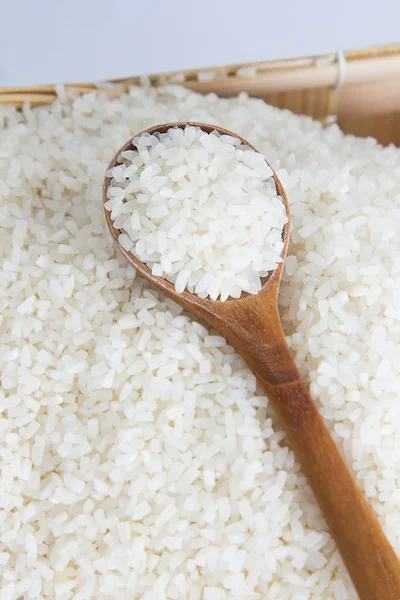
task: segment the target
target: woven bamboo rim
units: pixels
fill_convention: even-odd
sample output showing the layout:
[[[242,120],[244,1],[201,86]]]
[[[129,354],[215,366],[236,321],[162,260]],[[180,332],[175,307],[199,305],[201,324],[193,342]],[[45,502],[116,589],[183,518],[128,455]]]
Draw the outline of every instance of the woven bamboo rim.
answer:
[[[147,77],[134,77],[114,80],[111,82],[120,86],[111,90],[109,85],[92,83],[78,84],[66,84],[65,87],[74,89],[78,94],[82,94],[99,90],[112,97],[118,97],[132,85],[147,85],[156,86],[177,83],[197,92],[204,93],[213,92],[224,97],[236,95],[245,90],[250,96],[267,97],[276,94],[320,89],[324,88],[332,91],[323,112],[328,115],[336,111],[336,97],[334,92],[338,78],[338,63],[336,54],[329,55],[232,65],[228,66],[151,75]],[[353,90],[357,85],[376,84],[391,86],[383,104],[380,99],[375,102],[365,102],[361,107],[356,94],[348,97],[341,108],[344,115],[350,115],[356,106],[358,111],[386,112],[400,108],[398,104],[399,93],[394,93],[393,86],[397,86],[396,92],[400,90],[400,44],[369,49],[346,52],[346,86]],[[0,105],[12,105],[19,108],[27,101],[33,106],[50,104],[57,98],[56,86],[46,86],[0,89]]]

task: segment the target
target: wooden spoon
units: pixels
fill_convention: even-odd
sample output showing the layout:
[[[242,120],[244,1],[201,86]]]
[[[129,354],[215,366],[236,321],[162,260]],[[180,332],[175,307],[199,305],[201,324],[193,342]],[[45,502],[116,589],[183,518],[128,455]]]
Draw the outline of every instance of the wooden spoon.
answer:
[[[153,275],[147,266],[118,243],[120,231],[114,228],[109,211],[105,210],[108,227],[120,250],[136,269],[138,273],[160,291],[220,333],[243,357],[259,380],[283,425],[310,484],[361,600],[400,600],[400,562],[384,534],[378,521],[362,494],[340,454],[311,398],[292,357],[283,332],[278,312],[278,293],[283,267],[283,262],[266,279],[258,295],[243,294],[240,299],[229,299],[225,302],[202,299],[186,291],[177,294],[173,284],[162,278]],[[209,134],[213,130],[239,138],[242,142],[255,150],[253,146],[239,136],[223,128],[197,123],[178,122],[151,127],[140,133],[163,133],[172,127],[197,126]],[[288,201],[282,184],[274,172],[276,188],[285,205],[289,221],[283,231],[284,245],[282,257],[286,257],[290,232],[290,217]],[[135,148],[131,139],[116,153],[108,168],[118,165],[118,157],[122,151]],[[107,176],[104,181],[103,195],[105,203],[110,180]]]

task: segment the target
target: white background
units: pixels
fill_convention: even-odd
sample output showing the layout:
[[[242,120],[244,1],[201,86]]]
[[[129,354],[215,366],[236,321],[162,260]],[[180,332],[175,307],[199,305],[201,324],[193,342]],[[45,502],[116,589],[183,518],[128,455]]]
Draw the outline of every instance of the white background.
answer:
[[[331,52],[341,49],[355,49],[400,41],[400,0],[275,0],[118,0],[0,0],[0,87],[45,83],[90,81],[165,71]]]

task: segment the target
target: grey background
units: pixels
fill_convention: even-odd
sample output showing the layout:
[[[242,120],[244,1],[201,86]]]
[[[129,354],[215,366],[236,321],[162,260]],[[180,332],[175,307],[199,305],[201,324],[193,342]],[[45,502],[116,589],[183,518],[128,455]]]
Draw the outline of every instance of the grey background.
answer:
[[[1,15],[0,38],[0,86],[33,85],[43,83],[90,81],[148,73],[250,61],[324,53],[344,49],[355,49],[400,41],[400,2],[396,0],[338,0],[329,3],[323,0],[189,0],[57,0],[0,0]]]

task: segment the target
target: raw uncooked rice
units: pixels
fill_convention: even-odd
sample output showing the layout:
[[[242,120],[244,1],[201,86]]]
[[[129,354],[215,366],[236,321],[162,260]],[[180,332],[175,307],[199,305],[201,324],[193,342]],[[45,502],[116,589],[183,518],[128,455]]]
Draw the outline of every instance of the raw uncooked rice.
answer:
[[[118,239],[124,249],[133,253],[152,270],[153,274],[165,278],[174,283],[177,292],[182,292],[185,288],[203,298],[225,301],[228,297],[239,298],[243,291],[256,295],[262,287],[262,280],[282,262],[283,228],[288,221],[284,203],[277,193],[272,171],[262,155],[230,135],[221,135],[216,131],[207,134],[198,127],[187,126],[183,129],[177,127],[171,128],[166,133],[143,134],[133,139],[134,148],[123,151],[118,158],[119,164],[106,172],[110,179],[105,206],[109,212],[115,228],[121,231]]]
[[[222,339],[146,286],[117,251],[106,230],[101,187],[106,167],[115,150],[134,132],[158,123],[185,119],[219,124],[250,140],[272,163],[288,192],[293,221],[292,242],[280,297],[281,314],[290,345],[326,422],[396,549],[400,552],[400,407],[398,385],[400,370],[400,151],[392,147],[383,149],[373,140],[344,136],[336,126],[324,130],[320,124],[243,96],[221,100],[214,95],[202,96],[178,88],[135,89],[117,100],[93,93],[71,101],[60,88],[60,99],[51,106],[18,112],[10,107],[1,107],[0,169],[1,223],[0,352],[1,391],[0,442],[0,600],[23,598],[92,599],[184,599],[355,600],[355,594],[301,470],[274,415],[242,360]]]

